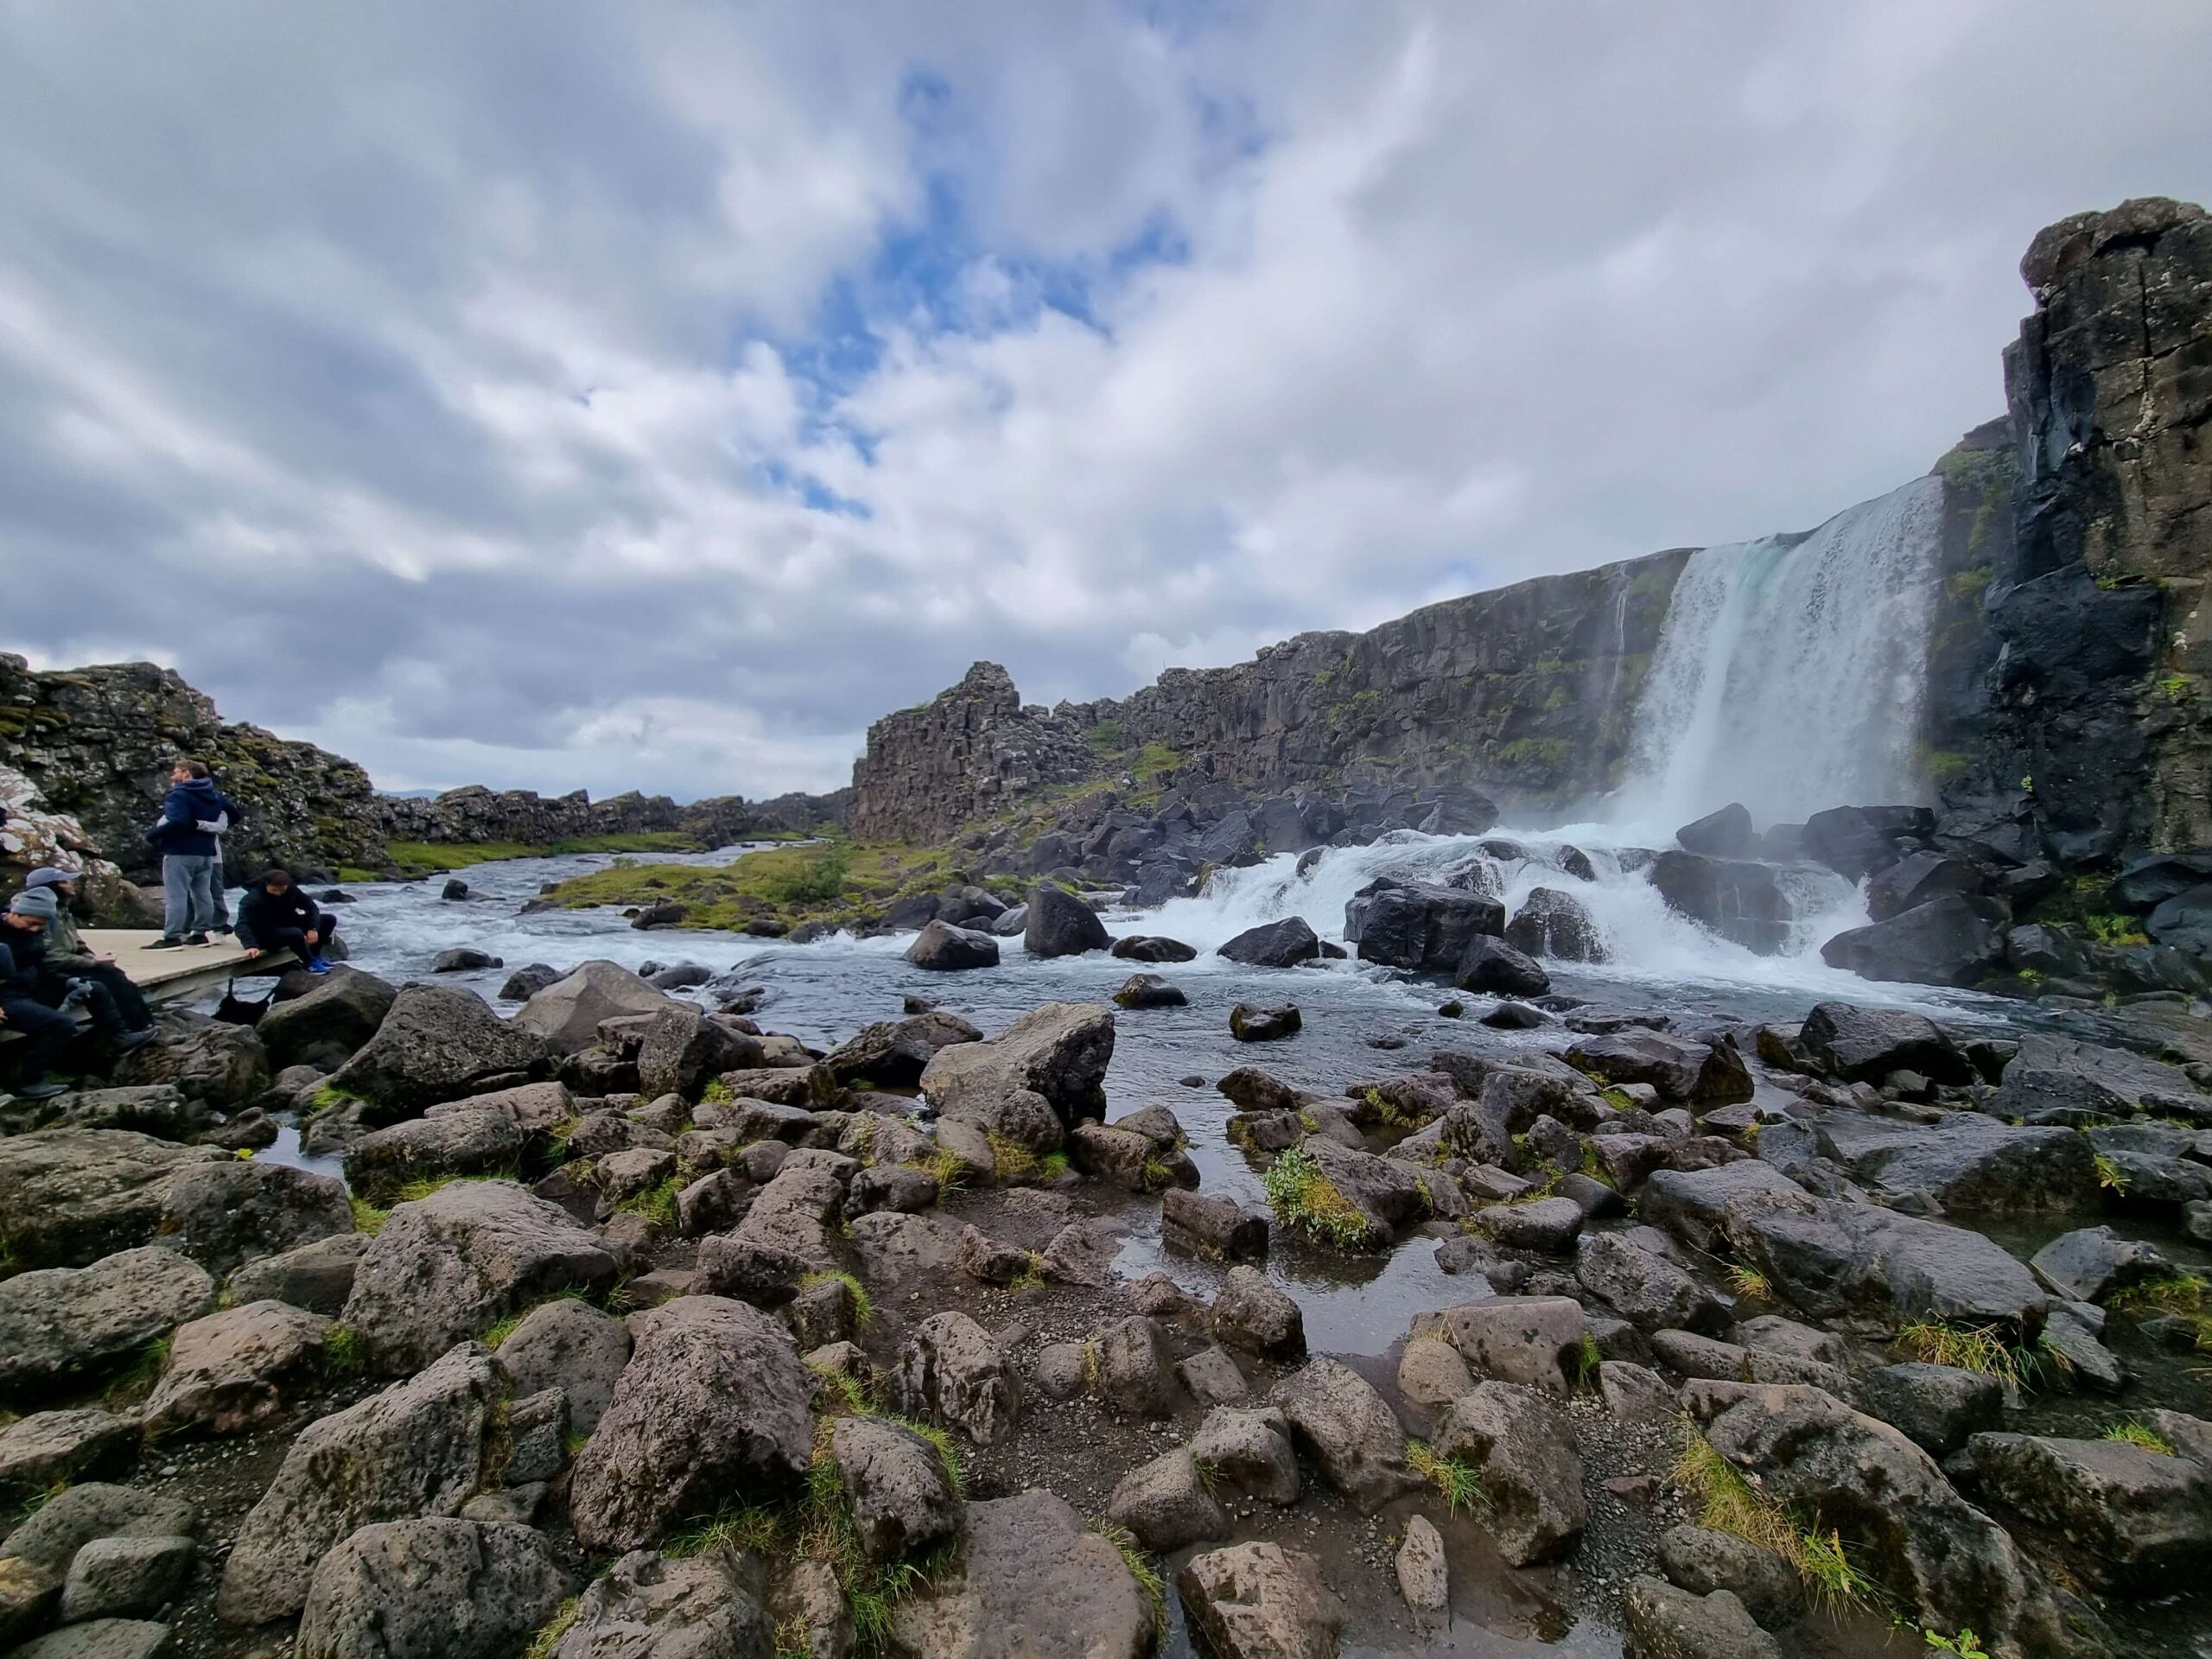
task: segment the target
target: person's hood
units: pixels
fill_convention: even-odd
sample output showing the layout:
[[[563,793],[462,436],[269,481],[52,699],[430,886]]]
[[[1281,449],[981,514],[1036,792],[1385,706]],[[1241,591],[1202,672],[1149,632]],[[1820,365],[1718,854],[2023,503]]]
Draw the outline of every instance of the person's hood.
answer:
[[[182,790],[193,796],[210,800],[216,798],[219,793],[213,781],[209,779],[195,779],[172,787]]]

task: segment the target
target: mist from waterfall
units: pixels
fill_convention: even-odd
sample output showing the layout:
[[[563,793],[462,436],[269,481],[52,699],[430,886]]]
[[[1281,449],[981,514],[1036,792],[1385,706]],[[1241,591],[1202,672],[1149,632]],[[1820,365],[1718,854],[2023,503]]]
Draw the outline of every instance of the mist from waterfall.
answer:
[[[1676,584],[1636,712],[1630,779],[1617,801],[1619,821],[1669,828],[1739,800],[1759,824],[1799,821],[1824,807],[1916,800],[1926,791],[1912,753],[1924,689],[1927,637],[1935,597],[1943,486],[1931,476],[1842,512],[1802,538],[1776,537],[1698,550]]]

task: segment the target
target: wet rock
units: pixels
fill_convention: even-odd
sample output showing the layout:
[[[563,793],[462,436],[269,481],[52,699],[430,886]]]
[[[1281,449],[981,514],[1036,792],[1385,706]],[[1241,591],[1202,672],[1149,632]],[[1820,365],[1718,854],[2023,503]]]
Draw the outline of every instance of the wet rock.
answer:
[[[687,1516],[711,1512],[733,1499],[771,1499],[804,1477],[811,1458],[815,1381],[787,1332],[753,1307],[717,1297],[684,1295],[631,1319],[634,1352],[591,1437],[576,1457],[569,1509],[579,1541],[590,1549],[617,1552],[655,1542]]]
[[[1739,803],[1732,803],[1679,829],[1675,833],[1676,843],[1685,851],[1719,858],[1740,859],[1753,856],[1757,839],[1749,810]]]
[[[1734,1593],[1720,1588],[1700,1597],[1646,1575],[1631,1579],[1623,1597],[1628,1630],[1640,1659],[1781,1659],[1781,1651],[1771,1637],[1760,1627]]]
[[[1442,1456],[1463,1459],[1476,1469],[1483,1483],[1484,1524],[1506,1562],[1517,1567],[1554,1559],[1570,1548],[1586,1524],[1581,1464],[1572,1426],[1560,1407],[1545,1391],[1488,1380],[1453,1402],[1439,1423],[1433,1443]]]
[[[1278,1040],[1295,1035],[1302,1027],[1302,1014],[1296,1005],[1288,1003],[1264,1007],[1240,1001],[1232,1007],[1230,1018],[1230,1031],[1234,1039],[1243,1043]]]
[[[1214,1301],[1210,1321],[1215,1335],[1224,1342],[1274,1359],[1295,1359],[1306,1352],[1302,1313],[1296,1301],[1256,1268],[1241,1265],[1231,1268]]]
[[[1891,1072],[1904,1070],[1917,1071],[1941,1084],[1961,1084],[1973,1080],[1973,1068],[1951,1038],[1927,1017],[1904,1011],[1829,1001],[1815,1005],[1802,1025],[1798,1039],[1803,1049],[1827,1073],[1850,1081],[1878,1082]]]
[[[1302,1484],[1288,1420],[1274,1408],[1246,1408],[1219,1405],[1209,1412],[1190,1445],[1191,1454],[1202,1465],[1214,1471],[1216,1490],[1281,1506],[1296,1503]]]
[[[258,1301],[223,1310],[180,1326],[174,1334],[168,1364],[142,1412],[147,1432],[163,1435],[194,1429],[219,1435],[242,1433],[280,1414],[302,1384],[319,1379],[331,1320],[278,1301]]]
[[[474,971],[503,966],[503,960],[472,947],[455,947],[439,951],[433,957],[429,970],[434,973]]]
[[[1576,1275],[1580,1285],[1640,1328],[1648,1332],[1667,1327],[1716,1331],[1726,1322],[1726,1310],[1716,1294],[1661,1255],[1637,1247],[1618,1234],[1585,1236],[1577,1255]]]
[[[2001,905],[1987,899],[1948,893],[1872,925],[1836,934],[1821,946],[1824,962],[1872,980],[1943,986],[1972,985],[2002,961],[2005,913]]]
[[[1473,1224],[1502,1246],[1558,1254],[1572,1249],[1586,1218],[1581,1206],[1571,1198],[1561,1197],[1535,1200],[1528,1204],[1496,1205],[1474,1212]]]
[[[1550,1017],[1542,1011],[1522,1003],[1508,1000],[1498,1003],[1481,1017],[1479,1023],[1494,1028],[1515,1030],[1535,1029],[1550,1023]]]
[[[258,1624],[296,1612],[306,1600],[315,1565],[337,1543],[366,1524],[395,1520],[454,1516],[478,1487],[492,1406],[502,1391],[491,1356],[474,1343],[451,1350],[418,1375],[308,1426],[293,1442],[273,1482],[242,1522],[224,1573],[218,1605],[222,1617],[233,1624]]]
[[[1478,934],[1468,942],[1453,969],[1453,983],[1458,988],[1505,996],[1526,997],[1543,995],[1550,990],[1551,982],[1548,972],[1532,959],[1502,939]]]
[[[326,1554],[314,1574],[295,1649],[300,1659],[501,1659],[549,1618],[569,1585],[543,1535],[527,1527],[438,1518],[380,1523],[364,1528]]]
[[[2036,1253],[2028,1264],[2037,1279],[2056,1295],[2072,1301],[2102,1302],[2108,1294],[2171,1271],[2171,1263],[2162,1252],[2143,1241],[2123,1239],[2107,1225],[2078,1230],[2061,1236]]]
[[[1791,904],[1772,867],[1761,862],[1719,858],[1669,849],[1650,859],[1646,878],[1670,909],[1716,934],[1759,955],[1777,955],[1788,944],[1793,913]]]
[[[1408,1522],[1394,1562],[1399,1589],[1408,1607],[1417,1613],[1443,1611],[1449,1604],[1448,1568],[1441,1535],[1425,1516],[1415,1515]]]
[[[979,1122],[996,1113],[1009,1096],[1025,1091],[1043,1098],[1064,1125],[1104,1116],[1103,1078],[1114,1051],[1114,1011],[1100,1005],[1054,1002],[1035,1007],[990,1042],[951,1045],[939,1051],[926,1066],[920,1086],[942,1116]]]
[[[1923,1626],[1947,1630],[1972,1627],[1994,1652],[2009,1643],[2030,1652],[2070,1651],[2050,1590],[2003,1529],[1961,1499],[1929,1456],[1891,1426],[1856,1413],[1818,1388],[1699,1381],[1684,1387],[1684,1405],[1717,1452],[1737,1469],[1758,1475],[1764,1493],[1800,1513],[1816,1514],[1859,1542],[1861,1569],[1898,1592]]]
[[[1186,1006],[1187,995],[1178,987],[1157,975],[1137,974],[1130,976],[1113,995],[1112,1000],[1122,1008],[1132,1009]]]
[[[1146,1549],[1164,1554],[1205,1540],[1225,1536],[1230,1529],[1228,1520],[1211,1493],[1192,1452],[1187,1447],[1173,1450],[1130,1471],[1114,1487],[1106,1510],[1110,1520],[1127,1529]]]
[[[1031,957],[1044,959],[1110,949],[1111,941],[1096,913],[1076,896],[1053,883],[1045,882],[1034,887],[1029,894],[1023,927],[1024,947]]]
[[[1995,1429],[2002,1417],[2003,1388],[1998,1379],[1987,1374],[1940,1365],[1915,1363],[1878,1368],[1866,1374],[1858,1383],[1862,1403],[1868,1413],[1897,1428],[1933,1457],[1943,1459],[1965,1446],[1974,1434]]]
[[[1217,948],[1217,954],[1225,960],[1253,966],[1288,968],[1321,955],[1320,941],[1303,918],[1294,916],[1244,931]]]
[[[1353,899],[1346,907],[1346,938],[1355,944],[1359,959],[1417,972],[1452,973],[1475,938],[1502,933],[1504,910],[1494,896],[1438,885],[1408,884],[1390,887]]]
[[[890,1562],[956,1532],[963,1510],[937,1448],[921,1435],[880,1419],[847,1416],[837,1421],[831,1430],[830,1448],[863,1554],[877,1563]]]
[[[1131,936],[1115,941],[1110,954],[1118,958],[1154,963],[1179,963],[1194,960],[1198,953],[1195,948],[1179,940],[1160,936]]]
[[[1567,1063],[1603,1084],[1649,1084],[1665,1098],[1700,1107],[1751,1099],[1753,1090],[1747,1066],[1732,1044],[1724,1041],[1704,1042],[1636,1027],[1605,1035],[1586,1038],[1567,1050]]]
[[[366,1134],[346,1148],[343,1160],[346,1179],[355,1192],[371,1202],[386,1202],[404,1185],[442,1176],[512,1169],[519,1165],[530,1138],[513,1117],[495,1107],[466,1106],[461,1109],[416,1119]]]
[[[2129,1379],[2125,1366],[2098,1338],[2102,1327],[2102,1312],[2090,1304],[2059,1302],[2053,1305],[2037,1340],[2038,1350],[2055,1363],[2065,1380],[2080,1389],[2109,1394],[2121,1391]]]
[[[969,1506],[963,1548],[955,1562],[893,1609],[893,1639],[899,1650],[924,1659],[1142,1659],[1154,1641],[1154,1611],[1113,1544],[1085,1527],[1080,1516],[1061,1498],[1041,1488]]]
[[[1999,1504],[2065,1539],[2069,1567],[2097,1588],[2115,1592],[2140,1591],[2172,1580],[2171,1575],[2201,1571],[2212,1558],[2212,1469],[2191,1458],[2171,1456],[2131,1444],[2109,1440],[2080,1440],[1995,1433],[1974,1435],[1967,1452],[1987,1494]]]
[[[1335,1360],[1318,1358],[1279,1383],[1271,1398],[1290,1424],[1298,1446],[1313,1457],[1326,1478],[1362,1512],[1368,1513],[1420,1484],[1406,1465],[1404,1431],[1382,1396],[1354,1370]]]
[[[622,1270],[615,1254],[560,1208],[507,1181],[491,1180],[448,1185],[421,1201],[397,1205],[360,1260],[343,1318],[363,1338],[370,1368],[382,1375],[399,1375],[419,1369],[451,1345],[563,1291],[604,1291]]]
[[[1784,1626],[1802,1613],[1806,1605],[1805,1586],[1794,1568],[1777,1554],[1731,1534],[1698,1526],[1681,1525],[1669,1529],[1659,1540],[1656,1559],[1662,1573],[1673,1586],[1699,1598],[1721,1589],[1734,1595],[1756,1622],[1764,1626]]]
[[[200,1266],[170,1249],[151,1246],[108,1255],[88,1268],[37,1269],[0,1281],[0,1395],[38,1402],[60,1397],[133,1358],[149,1344],[213,1307],[214,1283]]]
[[[1459,1352],[1476,1376],[1538,1389],[1564,1398],[1578,1370],[1588,1328],[1581,1305],[1565,1296],[1530,1297],[1501,1296],[1416,1314],[1411,1327],[1414,1337],[1437,1336]]]
[[[1761,1351],[1676,1329],[1664,1329],[1653,1333],[1649,1344],[1656,1359],[1688,1378],[1769,1383],[1805,1384],[1823,1389],[1847,1403],[1855,1398],[1855,1389],[1847,1373],[1837,1366],[1798,1357]]]
[[[1176,1585],[1192,1628],[1220,1659],[1333,1659],[1347,1614],[1342,1603],[1322,1582],[1319,1564],[1313,1557],[1269,1542],[1239,1543],[1195,1556],[1177,1575]]]
[[[963,1313],[946,1311],[922,1321],[902,1349],[892,1386],[904,1413],[957,1428],[976,1445],[995,1444],[1013,1433],[1020,1408],[1020,1380],[1004,1353],[976,1321]]]
[[[771,1622],[745,1580],[743,1559],[718,1552],[678,1560],[643,1550],[626,1553],[583,1592],[567,1633],[551,1648],[548,1659],[721,1659],[758,1656],[771,1650]]]
[[[371,1039],[390,1011],[397,992],[379,977],[339,963],[305,995],[275,1003],[264,1013],[255,1029],[273,1068],[280,1069],[307,1062],[329,1070],[343,1063]]]
[[[932,920],[922,928],[904,954],[906,961],[916,967],[934,971],[953,971],[999,966],[1001,958],[998,940],[989,933],[955,926],[940,920]]]
[[[137,1420],[93,1408],[38,1411],[0,1427],[0,1502],[16,1503],[42,1494],[57,1485],[102,1479],[127,1471],[138,1456],[141,1435]]]
[[[1162,1237],[1170,1246],[1194,1253],[1209,1252],[1235,1259],[1259,1258],[1267,1255],[1269,1239],[1269,1218],[1227,1198],[1207,1195],[1179,1187],[1170,1187],[1161,1194]]]
[[[1548,887],[1534,888],[1503,931],[1506,944],[1528,957],[1582,963],[1600,963],[1608,959],[1600,930],[1588,909],[1573,895]],[[1494,1023],[1502,1008],[1485,1017],[1484,1023]],[[1533,1024],[1543,1023],[1541,1015]]]
[[[2015,1127],[1980,1113],[1951,1113],[1936,1123],[1924,1126],[1852,1111],[1834,1110],[1810,1123],[1811,1143],[1820,1155],[1834,1160],[1866,1189],[1903,1209],[1907,1198],[1932,1199],[1936,1209],[1962,1213],[2008,1214],[2094,1207],[2099,1182],[2091,1144],[2069,1128]]]
[[[561,970],[543,963],[533,963],[518,968],[509,974],[496,994],[497,999],[505,1001],[523,1001],[565,976]]]
[[[1768,1162],[1748,1160],[1696,1171],[1660,1171],[1651,1175],[1639,1196],[1639,1214],[1649,1224],[1663,1229],[1696,1249],[1710,1251],[1723,1236],[1727,1212],[1737,1201],[1791,1203],[1804,1195],[1802,1187]]]
[[[67,1625],[92,1619],[154,1618],[178,1598],[190,1579],[198,1548],[191,1538],[177,1535],[99,1537],[86,1543],[71,1560],[60,1601],[60,1618]]]

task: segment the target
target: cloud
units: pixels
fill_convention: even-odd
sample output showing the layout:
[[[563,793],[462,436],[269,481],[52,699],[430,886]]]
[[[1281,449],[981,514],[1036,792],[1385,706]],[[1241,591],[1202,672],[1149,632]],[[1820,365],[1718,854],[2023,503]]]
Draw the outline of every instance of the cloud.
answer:
[[[49,663],[142,655],[175,664],[231,714],[340,748],[392,788],[461,783],[760,794],[841,782],[868,721],[997,658],[1035,701],[1120,695],[1165,664],[1220,663],[1303,628],[1361,627],[1450,593],[1675,545],[1805,526],[1924,469],[1959,432],[2002,409],[1998,353],[2025,307],[2013,265],[2042,223],[2131,194],[2212,190],[2212,114],[2193,86],[2212,39],[2202,7],[1892,0],[1856,8],[1535,9],[1411,3],[1040,8],[1001,3],[602,7],[567,0],[508,9],[226,3],[116,16],[41,0],[0,0],[0,641]],[[2094,120],[2044,118],[2050,86]]]

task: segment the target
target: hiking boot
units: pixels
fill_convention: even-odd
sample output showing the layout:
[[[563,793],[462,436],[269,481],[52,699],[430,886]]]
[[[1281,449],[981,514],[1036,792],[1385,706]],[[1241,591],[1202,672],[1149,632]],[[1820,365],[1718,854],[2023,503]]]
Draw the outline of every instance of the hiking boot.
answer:
[[[185,942],[181,937],[166,935],[149,944],[145,948],[150,950],[178,949],[181,947]]]
[[[208,946],[213,942],[206,931],[198,931],[186,936],[183,944],[192,946]]]
[[[326,975],[331,971],[331,965],[320,953],[311,957],[306,965],[308,972],[316,975]]]
[[[118,1054],[127,1054],[153,1041],[158,1033],[150,1027],[123,1033],[117,1038],[114,1046]]]
[[[17,1098],[34,1101],[48,1099],[68,1091],[64,1084],[49,1080],[43,1080],[18,1087],[14,1092]]]

